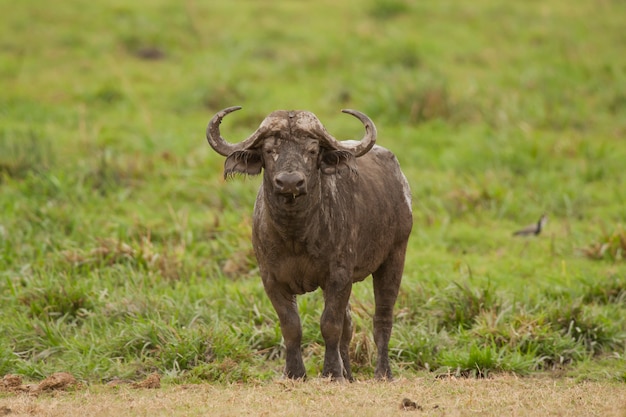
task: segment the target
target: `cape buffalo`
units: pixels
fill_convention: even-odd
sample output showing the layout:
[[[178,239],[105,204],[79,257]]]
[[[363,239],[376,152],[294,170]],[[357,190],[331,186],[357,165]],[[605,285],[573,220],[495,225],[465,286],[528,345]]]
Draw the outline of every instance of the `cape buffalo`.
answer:
[[[224,171],[225,178],[236,174],[258,175],[263,171],[263,180],[256,199],[253,217],[252,241],[265,291],[277,312],[286,348],[286,362],[285,375],[290,378],[306,378],[301,349],[302,330],[295,296],[322,288],[325,304],[320,325],[325,344],[323,375],[335,380],[352,379],[349,357],[349,346],[353,331],[349,303],[352,285],[372,274],[375,300],[374,337],[378,355],[375,377],[379,379],[392,379],[388,356],[388,347],[393,321],[393,310],[401,282],[407,243],[412,227],[411,199],[409,186],[395,156],[388,150],[375,144],[377,132],[374,124],[366,115],[354,110],[342,110],[364,123],[366,133],[360,141],[339,141],[329,134],[315,115],[306,111],[276,111],[267,116],[256,131],[244,141],[234,144],[221,137],[219,126],[224,116],[242,107],[231,107],[218,112],[207,125],[207,138],[210,146],[218,153],[226,157]]]

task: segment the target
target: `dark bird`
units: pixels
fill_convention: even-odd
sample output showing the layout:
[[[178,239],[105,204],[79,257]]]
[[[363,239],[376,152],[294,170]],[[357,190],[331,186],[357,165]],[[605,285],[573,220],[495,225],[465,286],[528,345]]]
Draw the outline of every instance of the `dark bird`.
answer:
[[[544,213],[537,222],[517,231],[512,234],[515,236],[522,236],[539,235],[544,227],[546,226],[548,217]]]

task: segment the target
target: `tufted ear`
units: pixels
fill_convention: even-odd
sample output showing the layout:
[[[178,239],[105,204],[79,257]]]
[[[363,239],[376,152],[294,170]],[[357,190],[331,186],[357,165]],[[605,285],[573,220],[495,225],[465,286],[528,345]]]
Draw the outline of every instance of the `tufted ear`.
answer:
[[[356,158],[352,153],[342,150],[334,150],[324,149],[320,154],[320,168],[323,173],[328,175],[332,175],[336,174],[341,175],[351,175],[356,174],[357,170],[356,165]]]
[[[226,158],[224,166],[224,177],[226,178],[234,176],[235,174],[254,175],[260,174],[263,166],[261,154],[259,150],[242,150],[240,151],[235,151]]]

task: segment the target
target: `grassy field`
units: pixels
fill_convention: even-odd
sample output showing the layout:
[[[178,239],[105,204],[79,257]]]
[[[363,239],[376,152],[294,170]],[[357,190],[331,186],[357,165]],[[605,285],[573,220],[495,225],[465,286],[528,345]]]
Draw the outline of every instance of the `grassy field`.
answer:
[[[282,375],[281,334],[274,311],[263,292],[250,242],[251,214],[259,178],[222,180],[223,158],[212,152],[203,137],[207,121],[219,109],[239,104],[245,108],[225,120],[222,133],[233,142],[250,134],[273,109],[313,110],[337,139],[354,139],[362,135],[362,126],[339,111],[350,107],[367,113],[379,127],[378,143],[396,152],[412,187],[415,225],[410,243],[391,345],[392,367],[399,377],[530,375],[546,372],[609,384],[626,382],[626,78],[626,3],[616,0],[503,3],[495,0],[422,2],[404,0],[255,2],[91,1],[68,0],[54,5],[35,0],[0,3],[0,223],[0,375],[14,373],[36,381],[56,371],[66,371],[91,384],[119,378],[140,379],[155,371],[168,383],[224,382],[265,383]],[[362,381],[372,378],[375,358],[372,330],[373,297],[369,280],[355,287],[352,300],[355,329],[352,350],[355,377]],[[310,377],[321,373],[323,344],[318,325],[322,304],[320,293],[299,298],[304,330],[305,363]],[[529,238],[513,238],[512,232],[545,214],[550,218],[543,234]]]

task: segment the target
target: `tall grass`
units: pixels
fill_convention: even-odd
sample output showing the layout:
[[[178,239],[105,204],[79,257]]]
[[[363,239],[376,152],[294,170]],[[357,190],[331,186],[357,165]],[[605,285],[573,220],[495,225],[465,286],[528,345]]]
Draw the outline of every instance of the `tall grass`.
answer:
[[[89,381],[139,377],[157,371],[174,381],[260,381],[281,375],[284,360],[278,320],[262,289],[250,243],[251,215],[259,178],[222,181],[222,158],[210,151],[203,136],[207,120],[220,108],[243,104],[244,110],[224,120],[223,133],[232,142],[248,136],[271,110],[296,108],[314,111],[338,139],[354,139],[363,133],[338,110],[352,107],[366,112],[377,124],[380,144],[395,151],[412,186],[415,226],[410,242],[391,344],[396,374],[412,375],[417,372],[483,377],[498,372],[563,372],[583,378],[624,380],[626,355],[623,162],[626,158],[626,58],[622,51],[624,4],[617,2],[503,3],[483,0],[468,5],[447,1],[429,4],[395,0],[356,2],[181,3],[164,0],[127,4],[63,2],[50,8],[36,2],[0,4],[5,21],[0,30],[0,370],[37,379],[63,369]],[[370,281],[355,285],[352,304],[355,327],[351,353],[357,379],[373,376],[376,357],[372,331],[373,298]],[[320,293],[299,297],[306,367],[310,375],[321,373],[323,341],[318,327],[322,306]],[[536,221],[545,212],[550,219],[541,235],[526,239],[513,238],[512,231]]]

